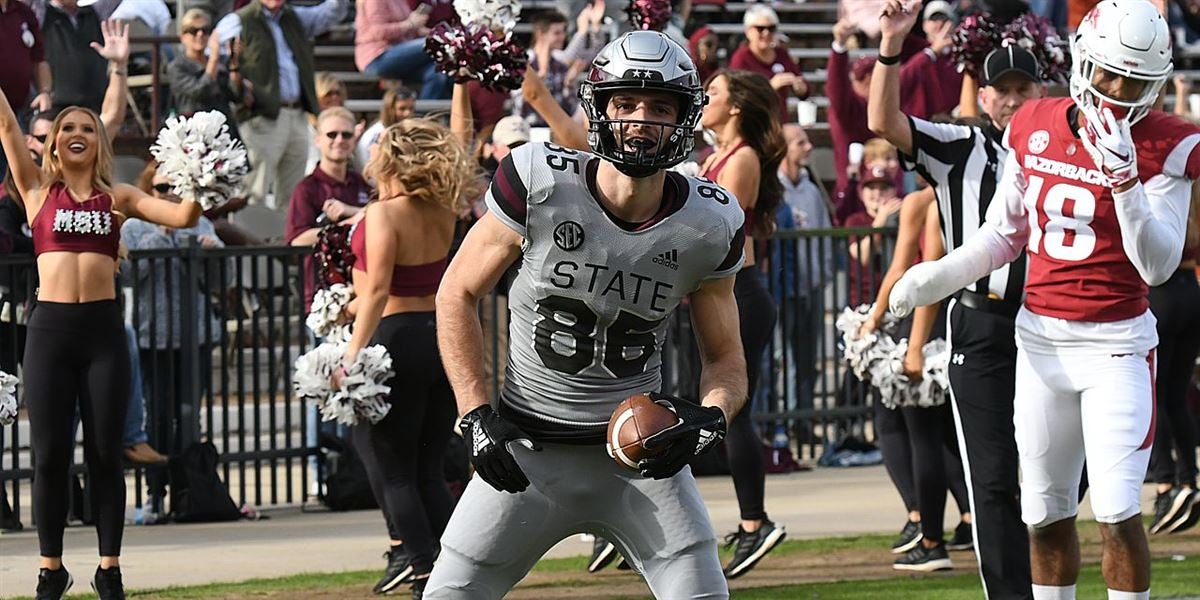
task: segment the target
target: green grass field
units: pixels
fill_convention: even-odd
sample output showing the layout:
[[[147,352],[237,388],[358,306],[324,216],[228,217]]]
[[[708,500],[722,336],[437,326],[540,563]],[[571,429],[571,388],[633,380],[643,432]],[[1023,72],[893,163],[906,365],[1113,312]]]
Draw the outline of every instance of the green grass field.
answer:
[[[824,600],[910,600],[936,598],[940,600],[978,599],[982,597],[977,576],[972,569],[962,569],[951,575],[919,576],[897,576],[878,579],[839,581],[736,589],[732,596],[739,600],[775,599]],[[146,600],[216,598],[233,599],[246,598],[329,597],[369,597],[363,583],[374,581],[379,571],[354,571],[338,573],[312,573],[272,579],[259,579],[229,584],[219,584],[152,590],[132,590],[128,596]],[[643,598],[649,595],[610,595],[584,572],[586,556],[542,560],[534,569],[534,573],[566,575],[522,587],[526,589],[557,590],[567,593],[577,590],[578,597]],[[1155,559],[1153,566],[1153,598],[1200,598],[1200,556]],[[783,542],[772,557],[824,553],[835,550],[876,549],[891,540],[889,535],[869,535]],[[1078,591],[1080,598],[1103,598],[1105,593],[1098,565],[1084,566]],[[88,598],[89,594],[72,594],[69,598]],[[86,589],[86,583],[81,581],[75,589]],[[363,593],[346,593],[363,587]]]

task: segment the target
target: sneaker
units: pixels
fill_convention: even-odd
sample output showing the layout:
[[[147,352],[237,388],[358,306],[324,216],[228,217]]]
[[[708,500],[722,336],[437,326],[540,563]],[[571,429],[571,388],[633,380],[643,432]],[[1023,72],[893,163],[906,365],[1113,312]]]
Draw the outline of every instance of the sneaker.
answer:
[[[123,586],[120,568],[116,567],[105,569],[97,567],[92,584],[92,589],[97,595],[99,600],[125,600],[126,598]]]
[[[970,523],[960,522],[956,529],[953,537],[946,545],[947,550],[954,551],[962,551],[973,550],[974,546],[973,539],[973,531]]]
[[[892,546],[891,551],[894,554],[903,554],[913,549],[923,538],[919,522],[907,521],[896,541]]]
[[[392,591],[404,583],[411,581],[413,574],[413,569],[411,558],[401,545],[393,547],[382,555],[387,561],[387,566],[383,575],[371,590],[375,594],[386,594]]]
[[[1191,499],[1194,494],[1190,488],[1176,487],[1157,495],[1154,505],[1154,512],[1155,516],[1148,530],[1150,534],[1171,533],[1171,527],[1178,519],[1182,512],[1187,513],[1191,503]]]
[[[764,518],[761,526],[755,532],[746,532],[740,525],[737,532],[729,534],[725,539],[726,546],[736,544],[733,558],[723,571],[727,579],[733,579],[745,574],[780,542],[787,536],[784,527]]]
[[[631,565],[623,554],[621,554],[619,560],[617,561],[616,568],[619,571],[628,571],[633,569]]]
[[[1200,518],[1200,494],[1189,488],[1182,488],[1182,492],[1189,492],[1190,498],[1188,505],[1179,511],[1179,515],[1167,528],[1167,532],[1172,534],[1184,531],[1196,525]]]
[[[924,572],[930,572],[940,570],[952,569],[953,565],[947,553],[945,543],[940,543],[932,548],[928,548],[921,542],[906,553],[903,557],[896,559],[893,564],[894,570]]]
[[[432,570],[421,573],[414,573],[411,580],[412,596],[413,600],[421,600],[427,585]]]
[[[595,573],[606,567],[614,561],[619,554],[615,544],[603,538],[596,536],[593,543],[593,551],[586,570],[590,573]]]
[[[70,574],[63,566],[58,569],[53,570],[42,568],[39,570],[38,581],[36,592],[36,600],[59,600],[64,597],[73,584],[73,580]]]

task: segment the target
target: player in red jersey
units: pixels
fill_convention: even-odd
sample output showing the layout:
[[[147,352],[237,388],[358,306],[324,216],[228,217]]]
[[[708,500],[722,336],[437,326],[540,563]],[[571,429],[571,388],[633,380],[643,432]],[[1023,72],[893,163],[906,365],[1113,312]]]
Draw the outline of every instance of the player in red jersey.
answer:
[[[1141,520],[1140,489],[1147,465],[1154,428],[1154,349],[1158,342],[1154,318],[1148,308],[1148,286],[1163,283],[1172,273],[1183,246],[1191,183],[1200,176],[1200,127],[1150,108],[1172,70],[1168,25],[1147,0],[1104,0],[1087,16],[1074,37],[1071,97],[1028,101],[1012,118],[1004,143],[1011,149],[987,222],[972,239],[940,261],[914,266],[893,289],[888,303],[897,315],[938,300],[1015,258],[1023,247],[1029,248],[1026,298],[1016,322],[1018,350],[1014,423],[1021,470],[1022,518],[1030,528],[1034,599],[1074,599],[1080,552],[1075,529],[1078,484],[1086,458],[1092,507],[1104,537],[1103,573],[1111,599],[1149,599],[1149,552]]]

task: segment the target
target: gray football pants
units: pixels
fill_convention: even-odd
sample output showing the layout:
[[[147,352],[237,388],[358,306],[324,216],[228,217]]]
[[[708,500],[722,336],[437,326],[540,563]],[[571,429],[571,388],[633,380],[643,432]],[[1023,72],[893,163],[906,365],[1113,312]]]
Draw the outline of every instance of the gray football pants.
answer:
[[[553,545],[570,535],[587,532],[609,539],[625,552],[635,570],[643,574],[657,599],[728,599],[728,590],[717,553],[716,537],[689,467],[670,479],[655,481],[619,467],[599,446],[577,446],[542,444],[542,451],[532,451],[517,443],[508,446],[531,483],[525,491],[517,494],[498,491],[476,475],[469,483],[452,516],[441,541],[443,548],[432,572],[424,596],[426,600],[455,599],[483,600],[503,597]]]

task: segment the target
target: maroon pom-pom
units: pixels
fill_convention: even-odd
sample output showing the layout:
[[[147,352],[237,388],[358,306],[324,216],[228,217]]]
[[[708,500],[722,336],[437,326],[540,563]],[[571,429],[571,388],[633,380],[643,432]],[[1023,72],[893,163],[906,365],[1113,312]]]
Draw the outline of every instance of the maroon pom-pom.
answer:
[[[463,83],[473,80],[478,81],[485,87],[496,90],[512,90],[520,87],[527,63],[525,51],[511,39],[511,34],[494,31],[481,24],[468,25],[450,25],[443,23],[436,26],[427,36],[425,51],[433,60],[439,71],[449,76],[457,83]]]
[[[631,24],[635,29],[661,31],[665,28],[671,17],[671,5],[670,0],[631,0],[627,8],[627,12]]]
[[[1043,82],[1064,84],[1068,81],[1070,70],[1070,56],[1067,45],[1050,22],[1042,16],[1028,13],[1018,17],[1007,24],[996,23],[988,14],[974,14],[964,17],[953,33],[952,57],[958,66],[959,71],[972,75],[977,81],[981,81],[986,57],[993,50],[1015,44],[1029,51],[1037,58]]]
[[[315,251],[315,258],[318,269],[317,275],[318,281],[317,288],[327,288],[336,283],[352,284],[352,269],[354,257],[351,247],[351,227],[347,225],[330,224],[321,228],[318,234],[318,239]]]

